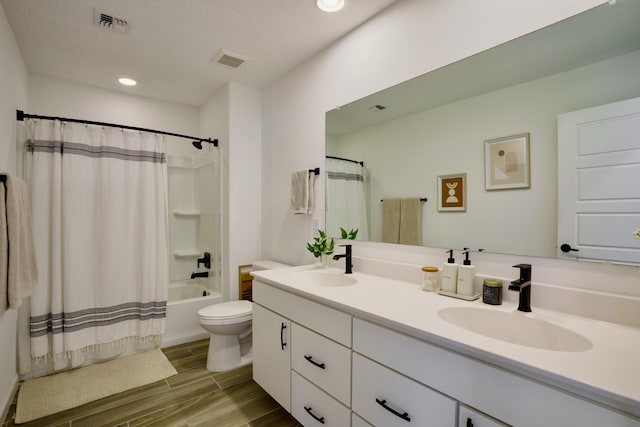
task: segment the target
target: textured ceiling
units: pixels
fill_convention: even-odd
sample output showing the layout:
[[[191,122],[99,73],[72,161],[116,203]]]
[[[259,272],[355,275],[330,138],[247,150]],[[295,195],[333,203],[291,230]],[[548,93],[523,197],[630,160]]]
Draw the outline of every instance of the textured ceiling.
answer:
[[[328,14],[317,9],[313,0],[27,0],[1,0],[27,66],[32,73],[198,107],[228,81],[232,81],[258,88],[264,87],[326,47],[397,0],[347,0],[347,6],[340,13]],[[95,8],[126,18],[131,26],[126,34],[107,31],[93,23]],[[246,56],[250,59],[237,69],[210,62],[221,48]],[[138,86],[124,89],[115,80],[120,74],[138,79]]]

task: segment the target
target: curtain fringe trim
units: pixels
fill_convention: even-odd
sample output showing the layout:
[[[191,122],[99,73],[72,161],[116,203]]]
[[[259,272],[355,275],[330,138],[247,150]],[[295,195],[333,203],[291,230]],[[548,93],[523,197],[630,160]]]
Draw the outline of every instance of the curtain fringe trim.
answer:
[[[160,340],[163,334],[153,334],[155,335],[142,336],[132,336],[119,339],[111,342],[88,345],[79,349],[55,353],[48,353],[44,355],[34,356],[31,359],[33,364],[38,365],[49,361],[56,362],[64,360],[70,360],[79,356],[85,356],[93,352],[115,349],[129,344],[138,343],[146,343]]]

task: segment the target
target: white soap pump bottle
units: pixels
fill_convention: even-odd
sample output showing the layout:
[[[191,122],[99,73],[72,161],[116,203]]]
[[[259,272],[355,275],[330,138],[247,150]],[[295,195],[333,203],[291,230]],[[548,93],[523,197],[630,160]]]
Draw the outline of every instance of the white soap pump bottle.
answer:
[[[465,250],[464,255],[465,253],[465,259],[462,266],[461,264],[458,269],[457,288],[457,294],[470,297],[475,295],[475,266],[471,265],[471,262],[469,258],[469,250]]]
[[[453,249],[447,251],[449,254],[448,262],[443,265],[442,276],[442,288],[441,288],[443,292],[455,294],[457,290],[458,270],[459,265],[455,263],[455,259],[453,257]]]

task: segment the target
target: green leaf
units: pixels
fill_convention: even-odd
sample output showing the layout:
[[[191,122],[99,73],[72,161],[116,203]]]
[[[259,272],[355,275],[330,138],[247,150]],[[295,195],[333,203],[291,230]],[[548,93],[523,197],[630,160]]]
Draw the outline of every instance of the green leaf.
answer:
[[[309,252],[313,253],[315,257],[319,257],[322,255],[331,255],[334,250],[334,240],[327,237],[326,233],[322,230],[318,230],[318,237],[314,237],[312,242],[307,243],[306,247]]]

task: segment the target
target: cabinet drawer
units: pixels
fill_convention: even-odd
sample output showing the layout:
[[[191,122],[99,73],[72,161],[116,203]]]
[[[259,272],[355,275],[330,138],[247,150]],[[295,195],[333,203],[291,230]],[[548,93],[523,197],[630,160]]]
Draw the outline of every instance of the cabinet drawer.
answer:
[[[292,347],[292,358],[291,362],[292,368],[304,377],[346,405],[350,406],[351,350],[299,325],[292,323],[291,337]]]
[[[351,344],[351,315],[281,290],[261,282],[254,280],[253,287],[253,295],[254,301],[300,324],[350,348]]]
[[[409,420],[412,425],[425,426],[456,426],[456,415],[457,403],[453,400],[360,355],[353,354],[353,394],[352,405],[353,411],[372,424],[378,426],[406,426]]]
[[[292,370],[292,408],[291,413],[302,424],[307,427],[319,426],[338,427],[350,426],[350,410]]]
[[[508,425],[496,420],[473,409],[464,405],[460,405],[459,410],[459,416],[458,427],[508,427]]]

